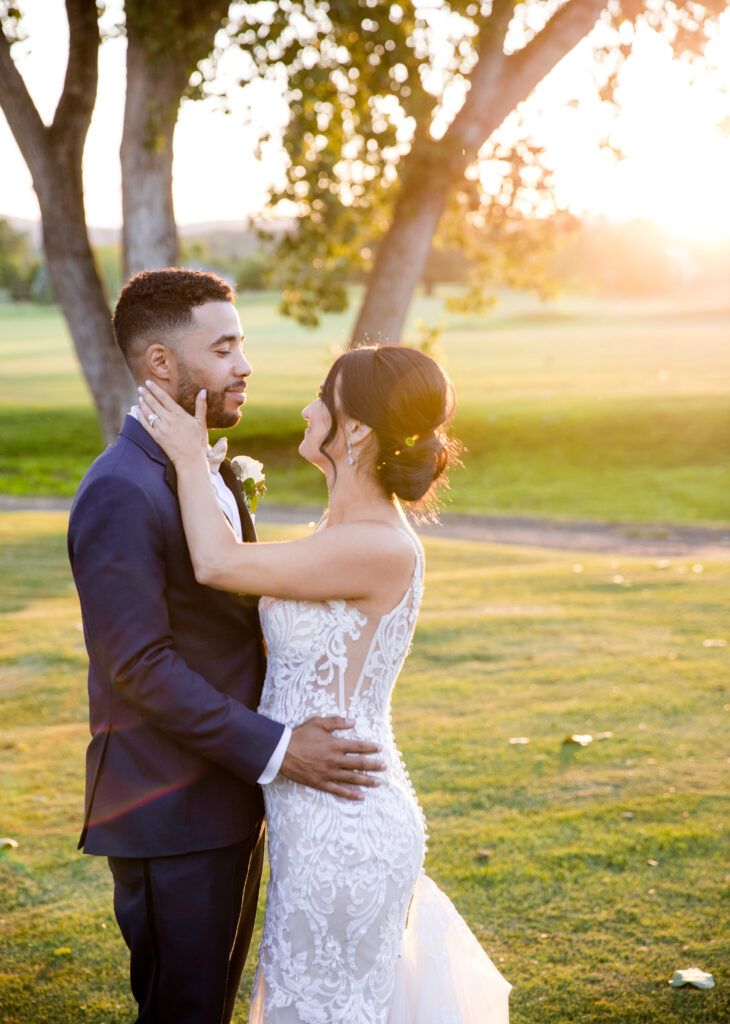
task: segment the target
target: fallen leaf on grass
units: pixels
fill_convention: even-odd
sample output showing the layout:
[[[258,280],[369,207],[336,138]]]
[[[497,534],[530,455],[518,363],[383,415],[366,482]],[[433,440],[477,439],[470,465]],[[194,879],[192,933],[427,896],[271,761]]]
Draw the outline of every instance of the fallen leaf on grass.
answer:
[[[9,837],[0,838],[0,852],[8,849],[17,849],[19,845],[15,839]]]
[[[488,861],[492,857],[493,851],[489,849],[483,848],[478,848],[475,853],[476,859],[482,861]]]
[[[679,987],[688,984],[701,989],[709,989],[713,988],[715,984],[713,976],[696,967],[689,968],[675,971],[669,980],[669,984],[675,987]]]
[[[510,745],[526,745],[530,743],[529,737],[511,737],[508,741]]]
[[[71,955],[72,951],[70,947],[60,947],[54,950],[52,955],[56,957],[67,956]]]
[[[633,820],[635,816],[633,812],[629,811],[625,811],[627,812],[622,812],[621,817],[624,820],[630,821]]]
[[[652,867],[654,867],[658,866],[658,861],[654,859],[647,859],[647,864]]]
[[[593,741],[593,736],[590,734],[572,734],[563,739],[563,745],[576,745],[581,747],[585,747]]]
[[[727,641],[724,639],[713,638],[709,638],[702,641],[702,646],[706,648],[718,648],[727,646]]]
[[[610,731],[600,732],[600,733],[596,734],[595,739],[598,740],[604,740],[609,739],[613,737],[613,733]]]

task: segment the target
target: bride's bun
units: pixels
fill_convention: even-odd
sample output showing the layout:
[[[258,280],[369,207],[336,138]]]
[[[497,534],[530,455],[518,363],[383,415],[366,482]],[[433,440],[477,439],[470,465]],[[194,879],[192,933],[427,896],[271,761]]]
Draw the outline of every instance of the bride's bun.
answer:
[[[448,464],[448,448],[444,439],[435,433],[426,438],[416,440],[412,446],[404,444],[391,453],[382,455],[376,467],[383,487],[386,491],[406,501],[415,502],[423,498],[428,492],[434,482],[442,475]]]
[[[459,445],[447,436],[445,425],[453,415],[454,407],[453,385],[440,365],[432,358],[419,350],[399,345],[382,345],[357,348],[344,353],[333,365],[322,388],[322,398],[332,417],[332,427],[322,446],[323,451],[337,434],[337,410],[371,427],[374,435],[373,466],[376,477],[385,492],[408,502],[417,502],[431,498],[435,482],[444,480],[445,470],[458,453]]]

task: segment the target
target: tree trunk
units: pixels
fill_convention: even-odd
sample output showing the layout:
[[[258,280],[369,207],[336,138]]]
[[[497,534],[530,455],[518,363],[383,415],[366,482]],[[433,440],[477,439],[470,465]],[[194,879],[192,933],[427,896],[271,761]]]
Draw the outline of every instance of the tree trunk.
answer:
[[[127,46],[127,88],[121,149],[123,224],[123,257],[125,278],[144,270],[175,266],[179,259],[178,237],[173,206],[173,139],[180,103],[193,71],[214,47],[216,33],[227,15],[229,0],[127,0],[125,7]],[[207,180],[202,180],[201,189],[208,186]]]
[[[13,62],[7,37],[0,30],[0,103],[31,173],[40,206],[49,277],[57,300],[67,320],[74,346],[98,412],[104,438],[108,442],[115,436],[134,395],[131,377],[114,340],[110,310],[96,269],[86,227],[82,185],[82,153],[96,97],[99,35],[95,0],[66,0],[69,29],[69,59],[63,90],[51,126],[44,125]]]
[[[173,137],[181,95],[187,83],[186,76],[166,65],[156,65],[149,60],[144,38],[138,34],[135,22],[127,16],[127,87],[123,133],[120,153],[122,173],[123,245],[125,279],[140,271],[175,266],[178,262],[178,239],[173,206],[172,187]]]
[[[351,338],[350,347],[375,343],[399,343],[414,290],[421,279],[430,252],[434,234],[445,205],[447,194],[447,188],[434,189],[426,176],[402,195],[395,209],[391,226],[379,245],[373,268],[369,276],[365,294]]]
[[[376,257],[350,343],[350,347],[380,340],[399,343],[415,287],[420,281],[449,192],[477,156],[479,150],[509,114],[591,29],[606,5],[606,0],[570,0],[556,12],[545,27],[521,50],[508,57],[502,48],[514,5],[510,0],[494,0],[492,13],[485,27],[479,59],[470,77],[470,88],[465,103],[441,140],[421,137],[403,162],[403,184],[390,227],[378,245]]]
[[[83,373],[95,402],[105,443],[114,439],[127,411],[137,398],[131,376],[114,338],[110,309],[96,267],[87,234],[81,186],[81,169],[72,167],[57,150],[55,157],[40,175],[34,174],[34,185],[41,209],[44,245],[49,277],[57,301],[66,319]]]

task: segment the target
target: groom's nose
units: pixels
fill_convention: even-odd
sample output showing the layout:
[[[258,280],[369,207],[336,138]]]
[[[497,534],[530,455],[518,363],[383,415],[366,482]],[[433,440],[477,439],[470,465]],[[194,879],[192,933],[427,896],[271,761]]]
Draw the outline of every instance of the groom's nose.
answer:
[[[234,364],[234,372],[237,377],[248,377],[252,372],[252,367],[243,353],[239,349],[237,358]]]

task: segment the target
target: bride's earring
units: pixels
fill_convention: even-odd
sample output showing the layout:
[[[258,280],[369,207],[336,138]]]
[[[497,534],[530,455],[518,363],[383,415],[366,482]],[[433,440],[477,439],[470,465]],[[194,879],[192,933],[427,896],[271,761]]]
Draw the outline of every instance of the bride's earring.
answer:
[[[347,461],[349,465],[354,465],[354,459],[352,451],[352,441],[348,437],[347,442]]]

